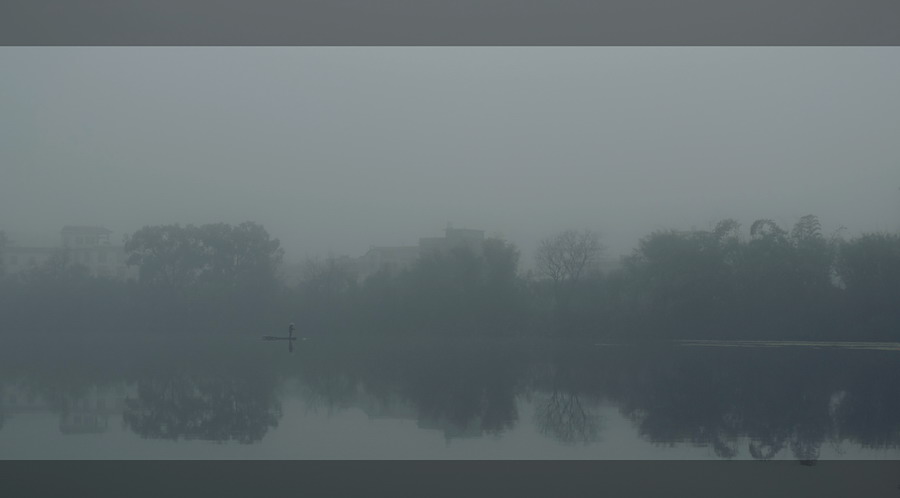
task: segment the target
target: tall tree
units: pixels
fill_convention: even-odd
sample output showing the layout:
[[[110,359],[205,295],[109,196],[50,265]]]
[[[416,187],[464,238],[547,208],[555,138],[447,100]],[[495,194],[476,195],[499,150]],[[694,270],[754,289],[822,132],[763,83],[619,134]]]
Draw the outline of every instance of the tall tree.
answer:
[[[146,284],[157,285],[176,290],[182,290],[196,283],[207,263],[203,248],[203,243],[198,229],[192,225],[182,226],[178,224],[168,225],[145,226],[133,234],[126,244],[125,249],[129,254],[127,261],[128,265],[138,265],[140,270],[140,281]]]
[[[578,231],[570,229],[541,240],[537,251],[536,260],[539,274],[551,281],[558,310],[564,310],[574,290],[604,251],[604,246],[600,243],[598,233],[588,230]]]
[[[838,259],[837,268],[838,274],[845,288],[845,293],[851,308],[859,318],[879,328],[883,328],[885,333],[895,330],[900,321],[900,263],[900,234],[874,233],[861,236],[842,245]]]
[[[125,248],[129,255],[128,264],[140,266],[140,278],[143,283],[162,285],[169,288],[182,290],[201,283],[221,289],[255,288],[275,282],[283,256],[278,239],[272,239],[261,224],[246,222],[236,226],[224,223],[199,226],[188,225],[183,227],[179,224],[144,227],[130,237]]]
[[[736,237],[737,225],[729,220],[718,224],[714,232],[700,231],[681,232],[672,230],[655,232],[641,240],[633,255],[626,259],[626,272],[632,283],[631,298],[642,321],[651,320],[653,326],[668,332],[678,332],[680,328],[687,328],[696,333],[698,324],[709,324],[726,319],[728,304],[732,300],[730,284],[732,271],[727,262],[739,259]]]
[[[204,280],[222,288],[250,288],[259,289],[277,281],[279,268],[283,260],[283,250],[278,239],[272,239],[262,225],[252,222],[245,222],[235,226],[223,223],[206,225],[199,228],[205,259]]]

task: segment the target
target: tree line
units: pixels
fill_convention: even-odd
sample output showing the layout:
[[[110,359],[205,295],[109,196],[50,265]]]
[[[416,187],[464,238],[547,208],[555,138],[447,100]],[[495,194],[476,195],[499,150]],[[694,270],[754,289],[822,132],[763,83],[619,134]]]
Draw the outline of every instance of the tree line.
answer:
[[[900,235],[891,233],[871,233],[848,239],[823,234],[819,220],[810,214],[787,230],[768,218],[753,222],[746,233],[735,219],[722,220],[710,230],[660,230],[645,236],[616,269],[601,272],[598,263],[605,250],[596,232],[567,230],[541,240],[536,254],[534,271],[522,272],[520,250],[509,241],[488,237],[478,252],[464,247],[422,255],[410,268],[385,267],[363,279],[349,259],[333,258],[307,260],[299,283],[287,285],[282,275],[284,249],[259,223],[145,226],[126,241],[127,263],[139,267],[139,278],[133,282],[91,277],[84,267],[66,257],[64,249],[36,269],[14,274],[0,272],[0,319],[8,330],[66,326],[70,327],[187,330],[270,330],[295,320],[301,329],[326,334],[357,332],[384,334],[403,332],[451,334],[542,334],[622,340],[687,338],[900,339]],[[8,242],[0,231],[0,254]]]

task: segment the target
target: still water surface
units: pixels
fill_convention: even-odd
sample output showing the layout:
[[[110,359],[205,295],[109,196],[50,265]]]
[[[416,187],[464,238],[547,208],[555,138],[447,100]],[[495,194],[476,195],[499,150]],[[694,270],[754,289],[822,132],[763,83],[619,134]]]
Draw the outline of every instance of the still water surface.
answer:
[[[0,459],[713,459],[795,459],[807,462],[836,459],[900,459],[900,349],[892,344],[779,343],[679,343],[631,345],[568,344],[509,340],[377,340],[313,337],[303,341],[263,341],[258,337],[222,337],[199,339],[70,336],[47,338],[8,335],[0,341]]]

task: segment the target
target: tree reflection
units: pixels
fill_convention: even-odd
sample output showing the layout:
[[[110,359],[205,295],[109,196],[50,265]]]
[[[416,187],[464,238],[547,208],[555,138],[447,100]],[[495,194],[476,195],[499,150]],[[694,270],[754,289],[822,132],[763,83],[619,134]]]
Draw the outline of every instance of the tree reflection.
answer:
[[[591,442],[598,440],[601,427],[599,415],[595,411],[595,406],[603,391],[590,381],[598,377],[595,365],[583,356],[584,351],[557,351],[550,362],[535,369],[533,404],[535,424],[539,433],[553,437],[564,443]]]
[[[600,429],[599,417],[588,407],[582,402],[580,393],[555,389],[548,394],[540,395],[536,401],[535,408],[535,418],[538,430],[542,434],[549,435],[565,443],[580,442],[592,442],[597,440]]]
[[[497,435],[513,427],[518,420],[517,393],[525,375],[526,357],[507,348],[477,346],[456,341],[436,340],[413,344],[365,345],[365,351],[351,348],[327,352],[323,350],[315,357],[310,357],[300,366],[302,391],[306,403],[312,407],[327,405],[328,409],[358,407],[371,416],[393,416],[415,419],[419,428],[439,430],[448,438],[482,436],[486,434]]]
[[[600,400],[619,409],[635,426],[640,437],[661,445],[689,444],[707,447],[715,457],[767,459],[789,456],[808,463],[820,458],[822,445],[858,444],[877,448],[900,448],[900,398],[896,394],[896,383],[884,381],[900,377],[900,367],[885,353],[811,349],[807,348],[719,349],[662,346],[656,347],[589,348],[560,345],[534,356],[530,351],[442,342],[341,353],[344,358],[308,358],[301,375],[307,401],[335,409],[360,407],[367,413],[416,419],[419,427],[441,430],[447,438],[503,434],[519,421],[519,398],[530,399],[536,431],[565,443],[597,441],[603,424],[596,408]]]
[[[770,459],[787,450],[794,459],[811,463],[820,458],[822,444],[831,443],[839,450],[842,442],[857,443],[865,447],[900,448],[900,407],[894,383],[884,381],[898,376],[900,368],[881,352],[828,351],[796,348],[741,350],[732,347],[729,351],[701,351],[671,350],[659,355],[644,355],[618,367],[624,380],[612,397],[624,414],[635,423],[641,435],[655,442],[665,443],[683,441],[710,447],[718,458],[739,457],[745,444],[749,458]]]
[[[817,349],[807,347],[737,348],[705,348],[664,345],[599,348],[573,344],[538,344],[438,339],[414,342],[345,342],[321,340],[298,348],[294,357],[264,346],[248,354],[245,343],[183,343],[180,350],[167,350],[169,343],[129,356],[101,348],[78,351],[82,361],[66,363],[63,350],[30,363],[11,354],[0,365],[0,430],[21,414],[43,409],[60,415],[60,428],[65,434],[98,431],[114,425],[120,412],[126,427],[145,438],[257,442],[279,424],[282,414],[277,384],[289,378],[308,407],[338,411],[358,408],[371,417],[390,417],[415,421],[418,427],[440,431],[448,438],[503,435],[517,424],[524,406],[536,431],[564,443],[596,443],[603,428],[598,406],[617,408],[642,439],[661,445],[694,445],[706,447],[715,458],[792,459],[810,463],[848,447],[900,450],[900,368],[896,351]]]
[[[126,399],[123,419],[126,425],[144,438],[163,439],[199,439],[224,442],[233,440],[243,443],[252,443],[261,440],[268,430],[277,426],[281,416],[281,405],[274,388],[274,383],[265,378],[224,375],[210,375],[188,374],[143,379],[138,382],[137,397]]]
[[[420,427],[442,429],[447,437],[460,436],[479,436],[483,434],[498,434],[513,427],[518,418],[518,411],[515,403],[519,363],[518,359],[503,356],[497,350],[481,351],[455,347],[426,351],[408,363],[402,376],[401,393],[417,411]]]
[[[769,460],[785,448],[786,439],[786,435],[782,434],[768,434],[753,440],[748,445],[748,450],[752,458],[759,460]]]
[[[345,374],[338,372],[323,373],[319,372],[309,372],[304,378],[301,392],[304,400],[309,408],[316,411],[320,408],[326,409],[328,414],[333,414],[336,410],[349,408],[357,397],[358,391],[358,381]]]

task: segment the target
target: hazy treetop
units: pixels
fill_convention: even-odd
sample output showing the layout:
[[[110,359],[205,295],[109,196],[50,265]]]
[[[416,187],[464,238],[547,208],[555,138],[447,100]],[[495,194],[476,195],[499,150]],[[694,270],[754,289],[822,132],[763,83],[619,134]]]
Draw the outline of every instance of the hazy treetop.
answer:
[[[711,228],[720,218],[737,218],[747,226],[756,218],[770,218],[788,227],[810,212],[820,217],[825,233],[845,224],[852,232],[896,229],[900,223],[900,97],[900,48],[113,48],[54,48],[0,47],[0,228],[19,238],[56,243],[63,225],[101,225],[115,230],[114,239],[148,224],[257,221],[282,240],[289,260],[329,251],[359,256],[371,245],[415,244],[420,236],[438,236],[446,223],[498,233],[519,244],[528,263],[540,238],[566,228],[599,230],[611,256],[631,249],[638,237],[658,228]]]

